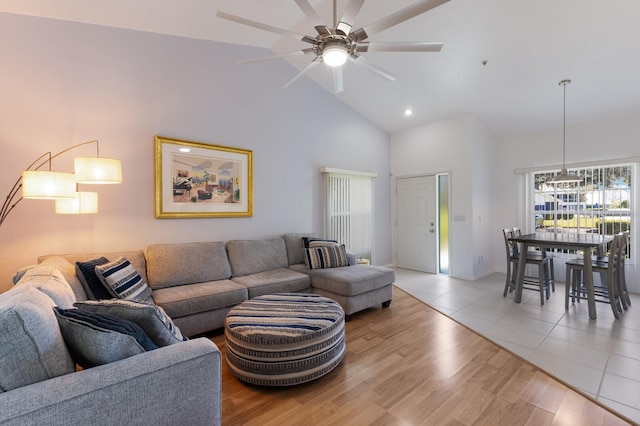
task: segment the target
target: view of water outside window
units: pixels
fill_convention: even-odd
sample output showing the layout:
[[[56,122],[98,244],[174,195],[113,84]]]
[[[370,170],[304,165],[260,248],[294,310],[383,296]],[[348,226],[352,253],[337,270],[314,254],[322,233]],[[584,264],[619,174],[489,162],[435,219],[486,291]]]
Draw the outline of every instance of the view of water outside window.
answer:
[[[629,164],[611,166],[588,167],[568,170],[570,174],[576,174],[582,178],[581,184],[569,183],[553,185],[549,182],[556,172],[543,172],[534,174],[534,213],[536,232],[581,233],[596,233],[604,235],[614,235],[620,232],[630,231],[632,209],[631,189],[633,165]]]

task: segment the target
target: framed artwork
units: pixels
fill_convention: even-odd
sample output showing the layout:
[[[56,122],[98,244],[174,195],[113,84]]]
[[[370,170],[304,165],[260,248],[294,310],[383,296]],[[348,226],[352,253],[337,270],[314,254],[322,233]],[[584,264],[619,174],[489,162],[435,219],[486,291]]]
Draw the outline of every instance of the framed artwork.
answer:
[[[250,217],[253,213],[252,151],[248,150],[156,136],[155,141],[155,218],[194,218],[217,217]]]

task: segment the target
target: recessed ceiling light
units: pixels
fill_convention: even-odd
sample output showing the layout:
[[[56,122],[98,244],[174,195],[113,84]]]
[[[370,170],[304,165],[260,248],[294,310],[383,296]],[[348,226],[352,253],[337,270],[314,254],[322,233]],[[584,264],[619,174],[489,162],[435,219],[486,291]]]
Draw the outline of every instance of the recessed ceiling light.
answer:
[[[190,152],[190,149],[188,148],[180,148],[179,150],[180,152],[184,152],[185,153]]]
[[[413,114],[413,110],[411,108],[407,108],[406,110],[405,108],[404,115],[407,116],[411,116]]]

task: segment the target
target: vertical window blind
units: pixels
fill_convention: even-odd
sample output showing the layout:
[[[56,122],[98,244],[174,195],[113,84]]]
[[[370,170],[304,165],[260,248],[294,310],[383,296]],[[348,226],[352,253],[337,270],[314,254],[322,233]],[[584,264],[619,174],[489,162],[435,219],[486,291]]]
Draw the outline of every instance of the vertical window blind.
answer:
[[[373,212],[373,180],[378,174],[327,168],[322,168],[325,175],[325,237],[336,240],[345,245],[348,250],[357,254],[359,258],[373,260],[374,221]]]

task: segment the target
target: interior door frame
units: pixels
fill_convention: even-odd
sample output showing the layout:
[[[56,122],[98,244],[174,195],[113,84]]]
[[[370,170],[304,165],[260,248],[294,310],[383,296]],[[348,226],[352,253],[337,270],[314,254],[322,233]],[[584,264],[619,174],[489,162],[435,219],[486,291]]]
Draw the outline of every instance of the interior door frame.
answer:
[[[438,176],[443,175],[448,175],[448,181],[447,194],[449,203],[448,214],[448,224],[449,222],[447,237],[449,245],[448,274],[451,275],[451,268],[452,260],[450,256],[451,250],[451,228],[452,218],[451,214],[452,210],[452,175],[451,171],[443,171],[439,172],[428,172],[415,174],[392,176],[391,184],[392,186],[392,264],[397,267],[397,237],[398,233],[397,229],[398,225],[397,218],[397,184],[399,179],[426,177],[436,177],[436,187],[434,203],[436,207],[436,214],[437,218],[436,223],[436,274],[441,274],[441,269],[440,260],[441,256],[440,247],[440,238],[439,199],[439,187]]]

